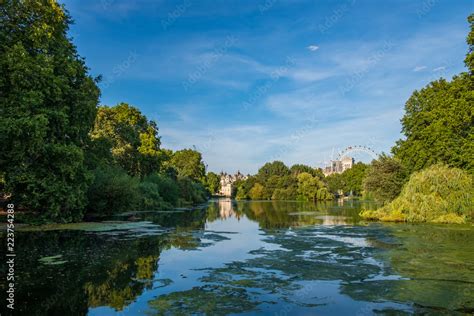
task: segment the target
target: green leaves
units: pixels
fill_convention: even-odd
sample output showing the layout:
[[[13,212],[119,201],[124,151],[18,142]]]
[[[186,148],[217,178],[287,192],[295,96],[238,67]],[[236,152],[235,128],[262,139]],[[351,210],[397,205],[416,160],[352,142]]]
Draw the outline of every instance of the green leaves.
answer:
[[[187,177],[195,181],[205,183],[205,166],[202,160],[202,155],[198,151],[190,149],[184,149],[175,152],[172,154],[171,159],[169,163],[177,172],[178,176],[183,177]]]
[[[98,101],[99,91],[93,78],[89,76],[83,60],[78,55],[76,49],[66,36],[70,19],[66,11],[54,1],[43,2],[33,1],[8,1],[1,4],[0,17],[0,139],[4,147],[0,154],[0,169],[4,175],[6,192],[11,193],[13,201],[21,207],[39,213],[44,218],[55,221],[71,221],[81,219],[86,200],[85,191],[91,180],[90,174],[84,166],[84,156],[83,151],[88,133],[92,126]]]
[[[160,150],[160,139],[158,136],[158,129],[155,122],[149,120],[136,108],[125,103],[121,103],[113,107],[103,106],[99,108],[93,129],[90,134],[92,141],[106,140],[110,143],[113,160],[131,175],[143,177],[156,171],[159,171],[162,160],[162,154]]]
[[[376,201],[384,204],[389,202],[396,198],[399,195],[404,184],[408,179],[408,172],[398,159],[393,158],[383,154],[378,159],[373,161],[369,167],[365,178],[363,184],[364,189],[369,196],[373,197]]]
[[[474,96],[470,74],[462,74],[453,78],[452,82],[448,82],[443,79],[431,83],[420,91],[415,91],[406,104],[404,117],[402,119],[403,132],[407,138],[403,140],[399,140],[392,150],[396,157],[400,159],[410,172],[417,171],[439,162],[445,163],[451,166],[458,167],[474,172],[474,152],[472,144],[474,129],[474,118],[473,114]]]

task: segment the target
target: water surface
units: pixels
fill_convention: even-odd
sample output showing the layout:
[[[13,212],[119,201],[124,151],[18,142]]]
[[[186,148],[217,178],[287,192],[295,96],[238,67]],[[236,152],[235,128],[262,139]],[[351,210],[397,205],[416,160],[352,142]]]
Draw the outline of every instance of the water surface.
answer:
[[[261,201],[239,202],[221,199],[212,201],[202,209],[167,212],[142,212],[117,216],[104,223],[52,226],[45,231],[17,231],[16,296],[16,314],[33,315],[171,315],[205,314],[338,315],[470,314],[474,313],[474,226],[383,224],[362,222],[357,214],[364,205],[354,201],[319,203]],[[6,286],[3,278],[0,284],[3,293]],[[2,274],[7,269],[2,263]]]

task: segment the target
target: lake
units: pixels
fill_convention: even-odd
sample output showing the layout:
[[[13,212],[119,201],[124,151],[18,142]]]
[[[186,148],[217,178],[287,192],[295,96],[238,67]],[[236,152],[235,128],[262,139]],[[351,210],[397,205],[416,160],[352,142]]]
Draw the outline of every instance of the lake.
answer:
[[[474,225],[424,225],[365,223],[358,216],[361,208],[372,206],[355,201],[317,203],[270,201],[234,201],[219,198],[198,209],[167,212],[142,212],[118,215],[102,223],[88,223],[48,226],[44,229],[25,229],[16,233],[16,315],[182,315],[195,314],[344,315],[467,314],[474,314]],[[6,281],[3,277],[0,285],[5,296]],[[6,264],[1,262],[2,275],[6,273]],[[1,241],[5,245],[5,232]]]

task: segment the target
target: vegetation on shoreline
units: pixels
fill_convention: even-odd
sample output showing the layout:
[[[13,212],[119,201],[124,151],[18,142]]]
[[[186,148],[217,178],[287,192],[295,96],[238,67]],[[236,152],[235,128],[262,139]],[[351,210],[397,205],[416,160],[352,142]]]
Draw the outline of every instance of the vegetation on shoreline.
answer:
[[[362,218],[385,221],[416,222],[449,223],[464,223],[473,218],[474,214],[474,205],[473,200],[474,194],[474,190],[472,178],[467,172],[457,168],[450,168],[444,165],[434,165],[426,169],[413,173],[399,196],[390,203],[375,211],[367,210],[361,212]]]
[[[0,151],[0,176],[1,200],[16,204],[17,210],[30,213],[47,222],[76,222],[89,215],[109,215],[116,212],[140,210],[159,210],[202,203],[219,189],[219,175],[207,173],[200,153],[191,149],[173,151],[162,148],[157,123],[149,119],[133,106],[123,103],[111,107],[99,104],[100,90],[98,86],[101,77],[92,78],[83,59],[67,34],[72,20],[64,6],[55,2],[13,1],[2,5],[0,24],[0,140],[8,150]],[[261,167],[257,174],[236,183],[236,199],[323,201],[344,195],[369,197],[384,205],[380,210],[362,212],[363,218],[402,221],[462,222],[472,217],[472,176],[474,172],[474,80],[474,14],[467,18],[471,28],[467,40],[469,50],[465,60],[468,71],[457,75],[450,81],[441,78],[414,92],[406,103],[401,127],[405,137],[392,148],[393,156],[383,155],[369,165],[358,163],[342,173],[324,177],[322,170],[299,164],[288,167],[281,161],[270,162]]]
[[[100,78],[91,77],[84,60],[78,53],[67,33],[72,20],[65,8],[54,1],[45,2],[25,1],[8,1],[2,5],[0,24],[0,87],[1,91],[0,140],[6,149],[0,152],[0,169],[1,199],[15,204],[17,210],[25,213],[24,219],[32,218],[28,214],[34,214],[35,222],[69,222],[80,221],[89,213],[103,215],[124,211],[165,209],[180,206],[202,203],[209,195],[204,165],[200,152],[189,149],[174,152],[162,148],[157,125],[154,121],[148,119],[136,108],[125,103],[121,103],[114,107],[98,106],[100,93],[98,85]]]
[[[469,48],[465,61],[468,71],[456,76],[449,82],[442,78],[429,84],[419,91],[415,91],[405,105],[405,114],[402,119],[402,130],[406,138],[398,141],[392,150],[394,158],[383,157],[373,162],[364,184],[367,190],[372,192],[375,197],[387,204],[378,210],[367,210],[360,213],[362,217],[369,220],[420,222],[449,223],[463,223],[473,219],[474,203],[473,175],[474,171],[474,78],[474,13],[467,18],[471,29],[467,39]],[[398,187],[402,187],[408,173],[412,173],[398,197]]]
[[[260,168],[257,174],[245,180],[236,182],[237,189],[235,193],[236,199],[267,200],[297,200],[304,201],[331,200],[335,197],[329,191],[326,183],[322,181],[324,177],[320,169],[314,169],[309,166],[298,164],[288,168],[282,161],[275,161],[266,164]]]

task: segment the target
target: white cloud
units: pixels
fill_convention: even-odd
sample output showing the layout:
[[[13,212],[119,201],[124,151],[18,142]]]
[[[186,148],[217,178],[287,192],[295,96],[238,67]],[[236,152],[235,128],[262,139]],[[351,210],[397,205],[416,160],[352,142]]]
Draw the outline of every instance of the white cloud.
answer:
[[[428,67],[424,66],[417,66],[413,68],[414,73],[415,72],[418,72],[426,69]]]
[[[436,68],[435,69],[434,67],[433,72],[445,70],[447,68],[445,66],[441,66]]]
[[[309,45],[307,48],[311,51],[317,51],[319,48],[319,46],[315,45]]]

